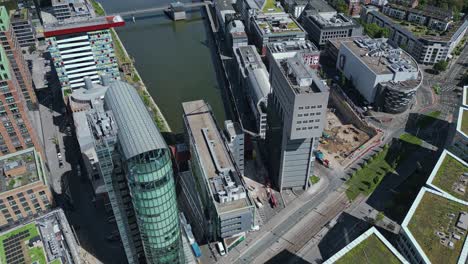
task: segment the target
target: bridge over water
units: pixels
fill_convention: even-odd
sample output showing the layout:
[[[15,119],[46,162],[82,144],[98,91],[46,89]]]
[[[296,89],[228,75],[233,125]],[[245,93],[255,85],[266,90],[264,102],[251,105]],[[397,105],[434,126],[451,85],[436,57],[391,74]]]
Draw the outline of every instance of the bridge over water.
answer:
[[[165,11],[171,9],[172,4],[176,4],[180,5],[185,9],[195,8],[200,7],[208,7],[209,5],[213,5],[213,1],[206,1],[202,2],[184,3],[179,2],[170,4],[166,4],[166,5],[148,8],[143,9],[139,9],[131,11],[127,11],[109,15],[119,15],[124,18],[126,17],[129,18],[133,18],[137,15],[140,15],[154,13]]]

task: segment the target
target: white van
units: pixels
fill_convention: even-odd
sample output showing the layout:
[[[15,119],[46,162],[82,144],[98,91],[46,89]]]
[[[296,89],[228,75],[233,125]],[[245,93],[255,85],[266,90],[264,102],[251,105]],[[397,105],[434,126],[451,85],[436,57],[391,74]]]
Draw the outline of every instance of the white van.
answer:
[[[217,242],[217,243],[216,245],[219,252],[221,256],[225,255],[226,254],[223,244],[221,242]]]

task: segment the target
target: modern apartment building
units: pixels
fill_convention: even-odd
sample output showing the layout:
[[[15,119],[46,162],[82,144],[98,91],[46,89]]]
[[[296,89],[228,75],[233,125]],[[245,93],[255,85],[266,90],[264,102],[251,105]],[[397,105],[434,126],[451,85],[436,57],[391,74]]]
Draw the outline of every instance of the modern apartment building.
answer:
[[[447,30],[443,31],[432,29],[420,25],[416,26],[405,20],[398,20],[387,16],[377,11],[370,9],[361,14],[361,18],[367,23],[374,23],[381,27],[390,29],[389,42],[393,45],[401,47],[417,60],[418,63],[425,64],[433,64],[450,58],[453,50],[458,45],[465,35],[468,29],[468,20],[464,20],[452,23],[449,25]]]
[[[37,104],[37,99],[34,92],[33,87],[31,75],[27,64],[24,58],[17,38],[11,25],[10,21],[10,17],[5,7],[0,5],[0,41],[3,48],[9,60],[11,71],[15,76],[18,84],[21,89],[24,98],[28,104],[29,109],[33,107]]]
[[[288,13],[292,14],[294,18],[298,19],[310,1],[308,0],[285,0],[281,2],[283,2],[283,5],[285,9]]]
[[[243,22],[240,20],[231,20],[226,27],[227,29],[227,39],[230,47],[236,48],[234,47],[244,46],[248,45],[248,39]]]
[[[48,186],[46,173],[44,164],[40,155],[34,148],[29,148],[17,152],[0,157],[0,212],[0,227],[11,226],[17,223],[34,217],[50,209],[53,203],[53,198]]]
[[[269,175],[275,185],[279,190],[297,188],[308,188],[308,178],[313,175],[314,156],[313,152],[317,146],[325,125],[326,115],[329,93],[329,89],[317,75],[301,58],[299,54],[291,58],[275,60],[270,67],[270,79],[272,90],[272,94],[269,99],[268,106],[267,131],[266,136],[267,152],[269,156]]]
[[[253,18],[252,31],[253,42],[258,49],[259,49],[262,56],[266,55],[266,45],[269,43],[289,41],[305,41],[306,37],[306,33],[302,27],[290,14],[282,13],[269,13],[265,14],[258,14]]]
[[[427,27],[427,28],[439,31],[446,31],[451,23],[453,23],[453,12],[450,10],[446,10],[439,8],[431,6],[425,6],[421,8],[412,8],[407,6],[389,3],[382,8],[382,13],[388,16],[400,20],[404,20],[416,24]]]
[[[344,39],[338,39],[330,42],[340,42],[340,45],[336,67],[353,85],[359,92],[367,102],[384,111],[392,113],[399,113],[408,109],[414,102],[416,92],[422,82],[422,74],[416,61],[408,54],[399,48],[395,48],[388,44],[386,39],[372,39],[364,38]]]
[[[105,16],[107,17],[85,18],[73,18],[61,23],[51,24],[44,25],[44,35],[60,82],[65,94],[69,94],[70,90],[79,88],[84,86],[84,78],[88,77],[95,83],[99,83],[99,76],[104,74],[116,80],[120,78],[117,59],[114,50],[114,46],[111,33],[110,28],[123,26],[125,23],[121,16]]]
[[[244,175],[244,144],[245,142],[244,133],[240,124],[231,120],[227,120],[224,122],[224,126],[229,149],[232,155],[234,163],[238,168],[242,176]]]
[[[199,197],[201,204],[197,204],[202,208],[193,208],[188,216],[196,215],[197,219],[190,219],[191,223],[195,221],[202,221],[201,225],[205,226],[205,240],[209,241],[224,240],[239,235],[244,235],[254,226],[254,212],[255,208],[251,199],[248,194],[241,174],[234,162],[232,154],[229,150],[226,140],[216,124],[213,114],[209,105],[202,100],[183,103],[185,132],[191,155],[190,165],[197,192],[194,197]]]
[[[353,19],[341,13],[338,13],[323,0],[319,0],[315,1],[311,1],[304,12],[302,13],[300,21],[307,33],[310,40],[314,42],[317,46],[322,47],[330,40],[338,38],[357,36],[361,36],[363,32],[362,27]]]
[[[250,109],[253,115],[251,117],[255,118],[256,131],[263,139],[265,138],[267,117],[267,98],[270,91],[269,73],[262,61],[260,56],[257,51],[255,46],[251,45],[240,47],[234,49],[234,54],[236,58],[238,69],[236,81],[242,89],[242,94],[246,95],[245,98]]]
[[[1,46],[0,49],[0,131],[0,156],[29,148],[34,147],[38,150],[42,150],[35,131],[31,123],[28,112],[27,104],[23,93],[14,73],[14,68],[10,67],[9,58]]]
[[[23,8],[19,9],[10,11],[10,19],[12,27],[18,41],[20,47],[29,47],[36,44],[35,31],[32,24],[32,16],[28,8]]]

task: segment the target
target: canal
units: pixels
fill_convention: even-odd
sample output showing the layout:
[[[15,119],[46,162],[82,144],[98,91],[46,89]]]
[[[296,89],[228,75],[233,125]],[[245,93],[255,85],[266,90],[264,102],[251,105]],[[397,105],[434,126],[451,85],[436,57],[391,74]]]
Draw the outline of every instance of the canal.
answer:
[[[186,21],[173,22],[163,14],[153,14],[143,17],[137,17],[136,22],[127,21],[126,26],[117,29],[118,34],[129,54],[135,61],[135,65],[150,93],[163,113],[171,128],[175,132],[183,132],[182,109],[181,103],[185,101],[203,99],[211,105],[219,125],[223,123],[226,115],[223,104],[222,94],[217,81],[210,48],[210,33],[206,26],[205,15],[200,11],[188,12]],[[168,0],[98,0],[104,7],[107,13],[115,13],[121,11],[127,11],[162,5],[174,1]]]

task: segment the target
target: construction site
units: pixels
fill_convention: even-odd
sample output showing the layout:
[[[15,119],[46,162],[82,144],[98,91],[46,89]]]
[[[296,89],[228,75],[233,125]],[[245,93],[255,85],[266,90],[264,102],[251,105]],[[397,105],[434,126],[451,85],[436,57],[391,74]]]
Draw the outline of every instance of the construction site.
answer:
[[[352,162],[353,158],[360,153],[364,151],[375,141],[375,137],[380,137],[375,129],[364,122],[346,101],[342,94],[332,91],[330,95],[330,104],[327,113],[327,122],[322,136],[320,140],[320,144],[315,154],[316,158],[327,167],[341,166],[345,167]]]

